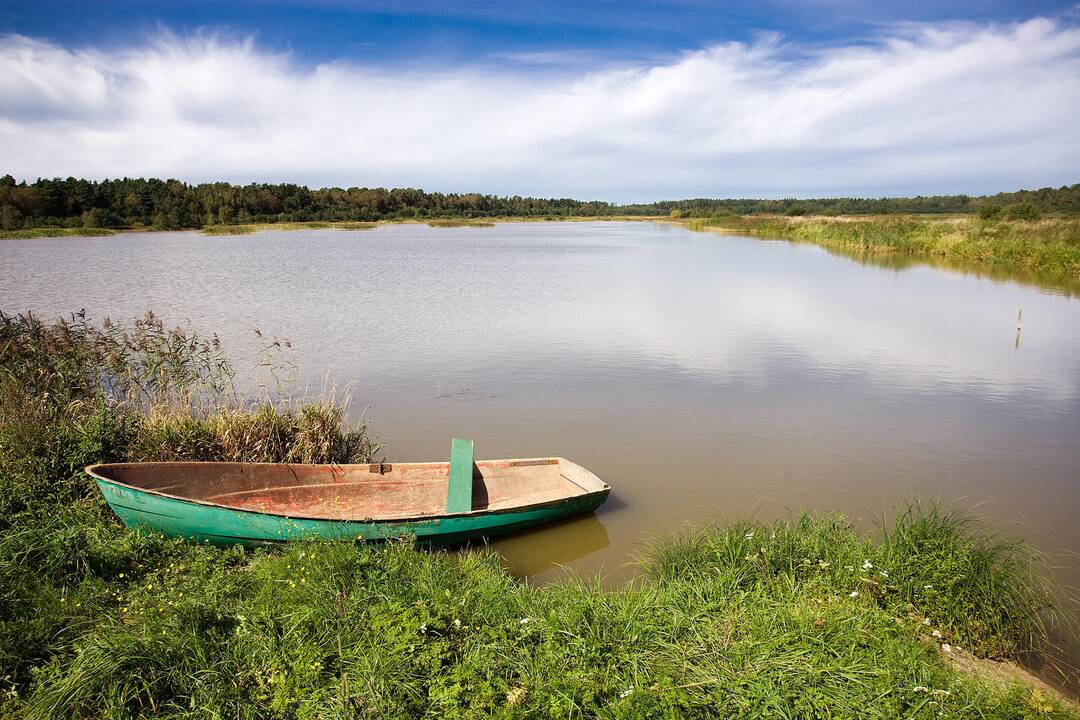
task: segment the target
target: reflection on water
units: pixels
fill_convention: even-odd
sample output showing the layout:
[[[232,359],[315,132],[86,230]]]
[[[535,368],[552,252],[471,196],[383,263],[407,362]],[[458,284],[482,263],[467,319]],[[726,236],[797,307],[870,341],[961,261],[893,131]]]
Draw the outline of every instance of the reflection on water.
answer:
[[[922,266],[983,278],[1027,284],[1072,297],[1080,295],[1080,280],[1071,277],[1021,268],[1011,267],[1007,263],[991,264],[974,263],[938,257],[928,257],[899,254],[824,249],[825,251],[861,264],[897,270],[902,270]],[[778,240],[778,242],[799,242],[801,241]]]
[[[486,229],[396,225],[356,234],[333,231],[267,232],[235,238],[172,233],[0,242],[0,309],[55,314],[85,307],[93,317],[131,318],[153,307],[162,317],[219,333],[242,367],[260,359],[250,342],[252,328],[293,340],[304,381],[317,390],[329,379],[352,384],[355,414],[372,417],[392,460],[445,460],[451,436],[475,437],[478,457],[565,456],[583,464],[613,486],[613,497],[599,515],[498,542],[513,568],[543,581],[566,565],[574,572],[602,571],[612,582],[628,576],[627,559],[651,536],[684,523],[756,515],[764,519],[802,508],[844,511],[869,525],[902,497],[956,499],[1053,552],[1080,551],[1080,444],[1080,300],[1058,290],[887,258],[856,263],[813,246],[689,231],[677,226],[646,223],[513,223]],[[1080,586],[1080,564],[1074,555],[1062,560],[1061,580]],[[1017,309],[1022,308],[1022,339],[1017,333]]]
[[[568,566],[573,561],[578,560],[608,547],[610,542],[605,525],[595,512],[588,515],[558,522],[504,536],[499,539],[498,548],[507,560],[508,569],[520,576],[533,577],[554,569]]]

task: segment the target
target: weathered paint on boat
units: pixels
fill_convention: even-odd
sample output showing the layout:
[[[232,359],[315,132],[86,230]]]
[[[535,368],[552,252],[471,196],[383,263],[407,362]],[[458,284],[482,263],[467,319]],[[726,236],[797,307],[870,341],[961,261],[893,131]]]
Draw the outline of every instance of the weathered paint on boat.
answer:
[[[611,489],[582,467],[560,458],[476,462],[473,509],[467,512],[445,513],[447,482],[439,483],[440,476],[450,477],[448,463],[380,464],[357,466],[328,466],[222,463],[120,463],[87,467],[113,511],[131,528],[144,528],[170,536],[222,545],[256,545],[311,538],[362,541],[414,536],[420,541],[450,543],[494,535],[592,511],[603,503]],[[289,478],[300,485],[251,487],[238,492],[213,493],[204,487],[218,477],[251,485],[260,474]],[[389,500],[364,504],[349,495],[359,488],[367,488],[369,498],[388,491],[396,494]],[[502,485],[524,488],[517,503],[514,496],[501,497],[498,492]],[[144,486],[167,471],[172,479],[160,484],[172,492]],[[530,485],[528,473],[545,472],[544,486],[538,490]],[[439,493],[442,512],[431,512],[434,493]],[[559,473],[560,488],[551,489],[552,473]],[[557,495],[562,485],[574,491]],[[419,488],[406,483],[414,475]],[[515,472],[512,483],[505,479]],[[381,480],[392,474],[397,479]]]

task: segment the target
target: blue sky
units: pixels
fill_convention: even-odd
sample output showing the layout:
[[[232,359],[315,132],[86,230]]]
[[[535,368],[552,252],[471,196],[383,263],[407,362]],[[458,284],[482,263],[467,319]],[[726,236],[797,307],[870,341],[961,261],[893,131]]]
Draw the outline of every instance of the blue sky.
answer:
[[[1076,2],[981,0],[962,2],[889,2],[738,0],[731,2],[643,2],[636,0],[518,2],[478,0],[464,3],[322,0],[264,1],[246,0],[178,2],[155,0],[6,0],[0,10],[0,31],[47,38],[69,45],[122,46],[167,27],[180,35],[212,30],[236,37],[255,36],[260,47],[290,51],[310,62],[347,59],[369,62],[481,62],[515,53],[590,52],[614,59],[641,60],[732,40],[749,41],[761,32],[779,32],[791,41],[810,43],[850,42],[873,38],[881,27],[906,22],[1018,22],[1034,16],[1066,15],[1075,12]]]
[[[442,190],[646,200],[682,196],[884,195],[947,192],[977,193],[1080,181],[1080,134],[1072,127],[1080,110],[1080,11],[1075,3],[1033,2],[693,2],[398,3],[390,2],[62,2],[9,0],[0,5],[0,155],[15,175],[172,175],[186,180],[293,181],[317,185],[407,185]]]

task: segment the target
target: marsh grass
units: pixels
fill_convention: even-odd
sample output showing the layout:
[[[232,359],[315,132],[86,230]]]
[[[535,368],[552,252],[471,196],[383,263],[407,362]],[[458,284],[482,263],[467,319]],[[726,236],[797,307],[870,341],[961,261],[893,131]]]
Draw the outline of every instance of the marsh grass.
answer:
[[[108,228],[86,227],[67,228],[61,227],[38,228],[7,230],[0,230],[0,239],[26,239],[60,237],[90,237],[115,235],[116,231]]]
[[[304,221],[299,222],[256,223],[241,225],[210,225],[203,227],[201,232],[206,235],[225,235],[250,234],[266,230],[271,230],[287,232],[293,231],[329,229],[352,231],[374,229],[380,224],[373,222],[358,222]]]
[[[497,226],[495,222],[488,220],[464,218],[443,218],[439,219],[433,219],[425,221],[428,226],[435,228],[452,228],[459,227],[488,228]]]
[[[374,221],[300,221],[258,222],[239,224],[215,224],[203,226],[199,231],[202,235],[215,236],[248,235],[266,230],[285,231],[330,229],[346,231],[374,230],[382,225],[421,222],[434,227],[468,227],[487,228],[503,222],[547,222],[652,221],[660,217],[633,215],[604,215],[599,216],[502,216],[479,218],[438,218],[427,220],[408,218]],[[126,228],[120,231],[106,228],[76,228],[46,227],[32,229],[0,230],[0,239],[13,239],[82,236],[106,236],[128,231],[139,232],[166,230],[171,229],[140,227]]]
[[[844,518],[804,516],[773,524],[743,523],[694,530],[659,541],[642,561],[644,578],[614,591],[581,579],[535,589],[511,577],[493,552],[422,551],[404,542],[379,545],[310,542],[257,550],[221,549],[127,531],[108,510],[81,469],[92,461],[138,459],[207,459],[318,462],[367,461],[379,450],[364,426],[346,425],[340,401],[289,404],[237,401],[233,370],[215,339],[166,325],[152,314],[130,324],[93,323],[78,314],[63,322],[0,314],[0,716],[17,718],[161,718],[654,717],[1076,718],[1069,708],[1022,683],[997,684],[961,672],[946,662],[942,642],[989,657],[1038,648],[1051,621],[1052,595],[1024,546],[993,540],[963,516],[930,505],[906,507],[877,539],[860,535]]]
[[[846,253],[878,255],[896,254],[944,259],[987,266],[1006,267],[1037,272],[1046,276],[1074,281],[1080,279],[1080,219],[1068,217],[1033,220],[990,220],[967,216],[939,218],[911,216],[837,217],[718,216],[713,218],[688,220],[687,227],[696,230],[714,229],[734,231],[811,243]]]
[[[31,684],[34,668],[58,654],[70,652],[70,640],[116,608],[118,578],[192,551],[172,543],[129,533],[120,526],[83,472],[84,466],[97,462],[153,459],[322,462],[368,462],[379,450],[366,425],[347,424],[343,405],[332,396],[307,402],[241,397],[234,385],[235,372],[214,336],[206,338],[187,328],[170,328],[152,313],[131,323],[91,322],[81,312],[66,320],[44,321],[30,314],[0,315],[0,679],[8,692],[17,693]]]
[[[216,236],[243,235],[252,234],[256,232],[256,227],[249,225],[209,225],[203,227],[200,232],[204,235]]]

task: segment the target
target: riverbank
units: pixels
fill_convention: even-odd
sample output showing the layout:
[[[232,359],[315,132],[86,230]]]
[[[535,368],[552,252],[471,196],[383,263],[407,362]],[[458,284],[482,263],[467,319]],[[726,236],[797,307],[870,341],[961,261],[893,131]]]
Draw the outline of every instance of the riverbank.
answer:
[[[372,222],[334,222],[314,221],[300,222],[258,223],[239,225],[212,225],[203,227],[200,232],[207,235],[241,235],[264,231],[286,231],[327,229],[340,230],[367,230],[386,225],[419,224],[435,228],[492,228],[501,223],[586,222],[615,222],[638,221],[645,222],[662,220],[660,216],[627,216],[614,215],[605,217],[583,216],[545,216],[523,217],[501,216],[477,218],[463,217],[383,220]]]
[[[850,256],[880,258],[890,257],[948,261],[992,272],[1011,272],[1036,276],[1041,281],[1074,285],[1080,281],[1080,219],[1072,217],[1051,217],[1033,221],[984,219],[974,216],[770,216],[720,216],[690,219],[637,215],[559,216],[404,219],[363,222],[345,221],[339,222],[317,221],[207,225],[198,231],[206,235],[245,235],[269,230],[286,231],[329,229],[345,231],[371,230],[387,224],[416,223],[442,228],[465,227],[493,227],[498,223],[518,222],[673,221],[693,230],[745,233],[761,237],[812,243]],[[118,231],[100,228],[38,228],[23,230],[0,231],[0,239],[111,235],[116,233],[155,231],[151,228],[132,228]]]
[[[0,230],[0,240],[9,239],[26,239],[68,237],[89,237],[110,236],[118,234],[116,230],[104,228],[97,228],[75,227],[71,228],[53,227],[34,228],[11,230]]]
[[[989,538],[964,516],[929,506],[909,508],[874,536],[861,535],[843,518],[801,516],[768,525],[744,522],[702,529],[658,541],[641,561],[641,579],[612,591],[589,579],[534,588],[509,575],[493,552],[426,552],[404,545],[300,544],[254,551],[224,550],[132,534],[109,512],[81,467],[107,460],[370,461],[380,452],[366,425],[349,425],[334,398],[297,405],[237,396],[231,367],[216,342],[148,316],[132,324],[99,326],[77,316],[65,324],[5,317],[0,332],[0,715],[22,718],[180,716],[321,717],[499,716],[504,717],[813,716],[918,717],[1080,717],[1066,702],[1013,672],[997,676],[955,662],[956,657],[1007,658],[1041,646],[1053,621],[1056,591],[1043,580],[1041,559],[1022,545]]]
[[[288,231],[328,229],[346,231],[373,230],[383,225],[406,224],[422,224],[438,228],[454,228],[459,227],[482,228],[494,227],[499,223],[630,221],[657,221],[665,218],[658,216],[634,216],[612,215],[608,216],[540,216],[524,217],[502,216],[486,218],[453,217],[447,218],[381,220],[369,222],[347,221],[314,221],[207,225],[194,231],[207,235],[219,236],[246,235],[264,231]],[[0,239],[28,239],[58,237],[93,237],[142,232],[171,232],[175,229],[143,227],[113,229],[81,227],[43,227],[17,230],[0,230]]]
[[[746,233],[758,236],[810,243],[852,255],[895,255],[949,260],[990,268],[1011,269],[1034,272],[1053,280],[1072,281],[1080,280],[1080,218],[1056,217],[1030,221],[985,219],[974,216],[857,216],[845,217],[721,216],[680,221],[693,230]]]
[[[962,567],[978,566],[979,549],[956,536],[950,518],[916,514],[898,530],[920,533],[913,546],[860,539],[841,518],[803,518],[770,526],[742,524],[670,543],[645,563],[649,581],[604,593],[586,582],[531,588],[508,575],[492,552],[423,552],[401,545],[296,544],[276,551],[241,552],[140,541],[116,527],[105,527],[131,555],[104,574],[105,595],[96,597],[81,585],[62,590],[45,609],[65,617],[70,640],[43,663],[24,699],[9,707],[25,717],[125,717],[142,712],[178,717],[192,707],[216,716],[292,717],[419,716],[534,717],[698,717],[828,716],[960,718],[1080,717],[1066,701],[1016,675],[993,677],[960,669],[953,655],[995,652],[1010,633],[979,624],[1014,610],[1009,598],[970,593],[991,576],[956,578],[929,561],[954,560]],[[948,559],[934,554],[927,545],[950,545]]]

